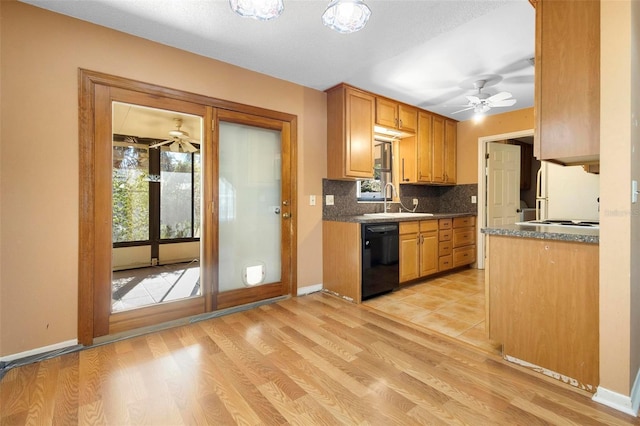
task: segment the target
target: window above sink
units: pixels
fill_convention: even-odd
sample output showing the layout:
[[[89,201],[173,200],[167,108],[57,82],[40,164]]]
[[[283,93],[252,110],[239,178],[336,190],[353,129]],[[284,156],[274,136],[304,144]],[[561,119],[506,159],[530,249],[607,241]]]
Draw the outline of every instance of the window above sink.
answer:
[[[357,180],[357,201],[385,201],[391,201],[393,196],[390,188],[383,190],[386,184],[392,182],[393,175],[392,172],[392,142],[376,140],[374,144],[374,179],[362,180]]]

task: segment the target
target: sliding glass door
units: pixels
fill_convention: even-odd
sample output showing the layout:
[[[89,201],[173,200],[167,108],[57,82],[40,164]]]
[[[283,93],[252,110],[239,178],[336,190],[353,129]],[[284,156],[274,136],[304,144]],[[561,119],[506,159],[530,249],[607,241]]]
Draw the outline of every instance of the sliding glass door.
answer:
[[[234,103],[81,69],[80,114],[80,201],[78,339],[83,345],[93,344],[95,337],[109,339],[113,335],[231,307],[295,293],[295,200],[294,193],[296,116]]]

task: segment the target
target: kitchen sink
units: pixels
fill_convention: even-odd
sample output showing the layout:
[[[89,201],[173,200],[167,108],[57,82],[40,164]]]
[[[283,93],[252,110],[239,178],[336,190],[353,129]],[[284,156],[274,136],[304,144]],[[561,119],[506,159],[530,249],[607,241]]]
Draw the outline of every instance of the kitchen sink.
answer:
[[[422,213],[404,212],[396,213],[389,212],[385,213],[372,213],[364,214],[364,216],[375,218],[414,218],[434,216],[432,213]]]

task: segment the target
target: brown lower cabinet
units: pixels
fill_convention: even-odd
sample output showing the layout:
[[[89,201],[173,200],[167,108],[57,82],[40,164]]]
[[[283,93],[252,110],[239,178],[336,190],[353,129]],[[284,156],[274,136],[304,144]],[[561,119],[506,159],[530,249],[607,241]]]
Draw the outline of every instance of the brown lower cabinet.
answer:
[[[409,282],[460,266],[473,263],[475,259],[475,217],[470,216],[432,219],[427,220],[399,222],[399,278],[400,284]],[[323,288],[327,291],[357,303],[362,302],[361,279],[361,223],[353,222],[323,221]]]
[[[487,317],[486,326],[491,340],[502,343],[504,355],[545,369],[553,376],[562,375],[564,381],[593,392],[599,384],[599,317],[598,313],[599,293],[599,257],[598,244],[504,236],[488,235],[486,241],[486,255],[485,272]]]
[[[475,235],[476,231],[475,224],[475,217],[471,216],[453,218],[453,227],[452,240],[453,244],[452,257],[452,266],[457,267],[473,263],[476,259],[476,254]]]
[[[438,271],[445,271],[453,268],[453,243],[452,218],[446,218],[442,219],[439,219],[439,264]]]
[[[404,283],[451,269],[473,263],[476,259],[475,230],[475,217],[471,216],[407,222],[400,222],[400,284]]]
[[[421,221],[401,222],[399,227],[400,261],[400,283],[407,282],[425,276],[430,275],[438,271],[438,220]]]

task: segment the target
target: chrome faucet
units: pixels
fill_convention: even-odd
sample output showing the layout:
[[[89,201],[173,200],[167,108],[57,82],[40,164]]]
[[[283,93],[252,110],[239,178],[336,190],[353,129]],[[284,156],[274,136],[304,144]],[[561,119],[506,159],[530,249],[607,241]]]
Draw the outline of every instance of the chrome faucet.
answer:
[[[395,188],[391,182],[387,182],[389,183],[386,183],[383,189],[384,213],[385,212],[386,213],[388,208],[387,205],[387,187],[390,186],[391,186],[391,193],[392,199],[395,192],[396,194]]]

